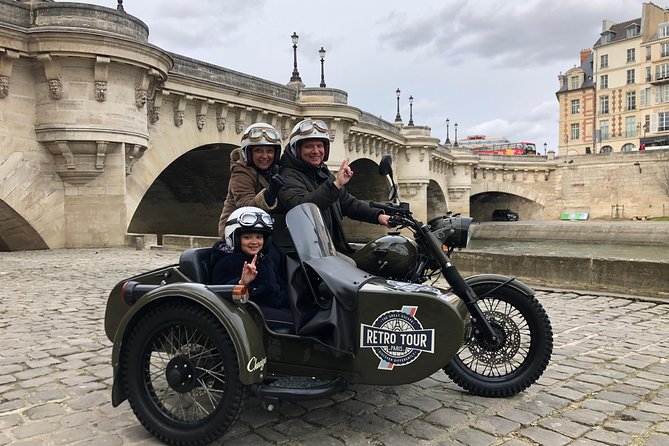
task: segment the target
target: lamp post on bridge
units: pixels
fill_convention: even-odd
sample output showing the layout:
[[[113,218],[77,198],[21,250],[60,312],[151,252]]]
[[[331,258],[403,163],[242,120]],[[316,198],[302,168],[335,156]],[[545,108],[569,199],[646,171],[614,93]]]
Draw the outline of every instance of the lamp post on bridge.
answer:
[[[544,153],[546,157],[547,155],[547,144],[548,143],[544,142]]]
[[[302,82],[301,77],[300,79],[299,72],[297,66],[297,44],[299,37],[296,33],[295,31],[291,36],[292,44],[293,42],[294,58],[294,67],[292,75],[290,79],[290,82]]]
[[[324,59],[326,52],[322,46],[319,52],[320,59],[321,65],[321,78],[320,87],[325,89],[326,85],[326,84],[324,80]]]
[[[400,98],[400,94],[401,92],[399,88],[398,87],[396,91],[397,105],[397,112],[395,120],[395,122],[402,122],[402,119],[400,115],[400,110],[399,106]]]
[[[412,111],[413,99],[414,99],[412,95],[409,97],[410,109],[410,118],[408,124],[408,126],[414,126],[414,124],[412,116]]]
[[[447,117],[446,122],[447,130],[447,134],[445,142],[445,145],[447,145],[451,143],[449,136],[449,125],[450,121]]]
[[[455,134],[454,145],[452,146],[456,147],[459,147],[457,139],[457,134],[458,124],[456,123],[455,122],[454,127]]]

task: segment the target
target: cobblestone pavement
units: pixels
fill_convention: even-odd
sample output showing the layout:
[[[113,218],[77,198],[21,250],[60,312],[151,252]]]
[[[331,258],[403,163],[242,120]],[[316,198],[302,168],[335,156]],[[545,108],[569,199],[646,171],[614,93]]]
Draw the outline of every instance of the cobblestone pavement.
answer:
[[[522,394],[507,399],[486,399],[465,394],[441,372],[415,384],[393,387],[355,386],[334,398],[301,404],[284,403],[277,412],[267,413],[254,398],[221,443],[252,445],[470,445],[596,445],[669,445],[669,304],[571,292],[541,291],[537,295],[551,317],[556,338],[553,359],[540,381]],[[175,262],[179,254],[171,251],[116,249],[79,249],[0,253],[0,445],[81,444],[115,445],[159,443],[140,426],[127,402],[114,409],[110,403],[111,368],[110,361],[111,344],[104,335],[103,320],[107,293],[117,281],[137,272]]]

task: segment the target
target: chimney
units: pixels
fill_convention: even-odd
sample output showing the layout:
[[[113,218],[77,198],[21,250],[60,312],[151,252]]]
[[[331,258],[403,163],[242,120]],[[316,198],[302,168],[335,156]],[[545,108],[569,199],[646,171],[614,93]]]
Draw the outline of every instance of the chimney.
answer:
[[[580,53],[580,63],[582,66],[584,62],[592,53],[591,49],[582,49]]]
[[[615,23],[610,20],[606,20],[606,19],[602,21],[602,32],[609,30]]]

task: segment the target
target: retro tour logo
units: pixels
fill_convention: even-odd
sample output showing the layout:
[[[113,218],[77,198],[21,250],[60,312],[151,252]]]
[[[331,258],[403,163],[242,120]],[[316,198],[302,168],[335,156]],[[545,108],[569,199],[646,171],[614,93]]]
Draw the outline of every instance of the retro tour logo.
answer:
[[[403,306],[401,311],[395,310],[388,311],[378,316],[372,325],[361,324],[361,348],[371,348],[380,361],[378,368],[382,370],[392,370],[394,366],[403,366],[411,363],[423,352],[434,353],[434,329],[423,329],[422,324],[415,316],[418,306]]]

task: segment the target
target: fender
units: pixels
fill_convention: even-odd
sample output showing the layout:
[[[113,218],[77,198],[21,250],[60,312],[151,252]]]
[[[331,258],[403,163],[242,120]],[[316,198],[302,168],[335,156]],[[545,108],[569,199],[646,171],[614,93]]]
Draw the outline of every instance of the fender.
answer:
[[[264,376],[265,363],[267,357],[263,340],[263,329],[256,324],[248,309],[243,305],[238,305],[221,298],[210,290],[203,284],[188,282],[164,285],[146,294],[128,310],[119,324],[114,337],[112,355],[112,363],[114,371],[112,390],[112,405],[115,407],[125,400],[126,396],[118,380],[120,373],[121,350],[128,331],[132,329],[133,323],[147,311],[162,300],[173,299],[188,299],[210,311],[221,323],[232,340],[239,361],[239,377],[241,382],[248,385],[260,382]]]
[[[527,285],[510,276],[494,274],[482,274],[466,277],[464,280],[469,286],[481,284],[501,284],[507,282],[506,286],[509,286],[528,296],[534,296],[535,291]]]

